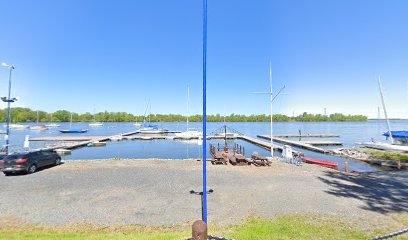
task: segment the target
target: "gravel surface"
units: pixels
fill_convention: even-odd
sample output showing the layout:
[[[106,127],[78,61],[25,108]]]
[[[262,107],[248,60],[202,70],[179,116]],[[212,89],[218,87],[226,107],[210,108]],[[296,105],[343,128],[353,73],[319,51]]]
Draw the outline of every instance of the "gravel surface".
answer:
[[[201,182],[201,162],[193,160],[118,160],[88,161],[66,161],[62,165],[42,170],[30,175],[0,176],[0,226],[2,219],[17,218],[32,224],[59,225],[81,222],[105,225],[117,224],[168,225],[184,223],[201,218],[200,196],[188,194],[191,189],[200,190]],[[208,163],[208,186],[215,191],[208,196],[209,220],[220,225],[235,223],[246,217],[254,215],[272,217],[278,214],[290,214],[294,213],[329,216],[339,216],[371,225],[393,224],[395,214],[408,213],[408,172],[388,172],[345,176],[332,170],[310,165],[298,167],[275,161],[271,167],[237,166],[214,166]]]

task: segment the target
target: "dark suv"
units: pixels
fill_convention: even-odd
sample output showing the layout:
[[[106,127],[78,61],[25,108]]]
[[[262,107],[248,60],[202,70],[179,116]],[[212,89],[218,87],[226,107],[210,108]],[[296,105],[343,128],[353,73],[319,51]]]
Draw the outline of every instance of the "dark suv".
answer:
[[[54,151],[49,151],[42,150],[38,151],[17,153],[13,153],[0,160],[0,169],[7,177],[10,173],[21,172],[25,172],[30,174],[36,172],[38,168],[47,166],[52,165],[59,165],[61,162],[61,157]]]

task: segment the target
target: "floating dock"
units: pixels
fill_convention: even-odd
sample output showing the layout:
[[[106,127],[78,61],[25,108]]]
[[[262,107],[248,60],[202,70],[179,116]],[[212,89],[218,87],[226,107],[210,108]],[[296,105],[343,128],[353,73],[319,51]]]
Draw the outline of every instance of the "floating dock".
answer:
[[[137,135],[140,131],[133,131],[125,133],[109,136],[54,136],[35,138],[29,140],[32,141],[50,141],[73,142],[50,147],[47,149],[67,149],[69,150],[85,146],[94,142],[103,142],[122,139],[133,140],[184,140],[173,136],[168,136],[160,134]],[[323,149],[315,146],[338,146],[343,144],[341,142],[331,141],[294,141],[283,138],[296,137],[336,137],[340,135],[324,134],[308,134],[306,135],[276,135],[281,137],[273,136],[273,141],[284,144],[320,153],[332,153],[332,150]],[[259,139],[243,135],[239,135],[233,138],[242,140],[269,150],[273,147],[274,151],[283,151],[283,147],[266,142]],[[223,139],[223,136],[208,136],[207,139]],[[264,135],[258,135],[259,138],[267,139],[270,140],[270,136]],[[293,151],[295,155],[302,156],[303,154],[298,151]],[[166,133],[175,133],[175,131],[169,131]],[[190,138],[187,140],[195,139],[199,139],[197,138]]]
[[[324,145],[328,146],[333,145],[342,145],[342,144],[338,142],[324,141],[294,141],[276,137],[272,137],[273,141],[289,145],[316,152],[325,154],[332,153],[332,150],[329,150],[321,148],[314,146],[315,145]],[[271,136],[263,135],[258,135],[259,138],[267,139],[271,140]]]
[[[238,136],[237,139],[243,140],[261,147],[270,150],[271,148],[271,143],[269,142],[265,142],[261,140],[247,136],[243,136],[245,135],[241,136]],[[277,145],[273,145],[274,152],[276,150],[277,150],[281,152],[283,151],[283,147]],[[299,156],[303,155],[301,152],[297,151],[293,151],[294,154]],[[270,138],[269,139],[270,141]]]
[[[301,134],[303,135],[295,134],[290,134],[288,135],[274,135],[274,137],[281,138],[336,138],[340,137],[340,135],[330,134]]]

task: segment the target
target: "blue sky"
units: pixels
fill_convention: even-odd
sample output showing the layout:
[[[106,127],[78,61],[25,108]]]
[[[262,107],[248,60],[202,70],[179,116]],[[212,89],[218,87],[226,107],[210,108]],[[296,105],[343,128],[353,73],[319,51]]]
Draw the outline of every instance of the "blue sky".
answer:
[[[375,118],[380,101],[376,79],[378,75],[382,76],[389,113],[394,117],[408,117],[408,27],[407,1],[349,0],[270,1],[266,0],[249,1],[209,0],[208,29],[208,113],[224,113],[224,107],[227,113],[253,114],[268,113],[267,96],[256,95],[251,92],[268,90],[269,60],[273,65],[274,90],[286,84],[286,94],[276,100],[273,111],[289,115],[305,112],[322,113],[325,107],[328,113],[339,112],[350,114],[364,114]],[[13,95],[21,98],[16,105],[49,111],[64,109],[80,112],[105,111],[122,111],[143,114],[148,98],[152,103],[152,113],[186,113],[187,85],[191,86],[190,113],[201,112],[202,14],[202,2],[193,0],[112,1],[68,0],[8,1],[0,0],[0,61],[10,62],[16,66],[13,78]],[[0,95],[6,95],[8,71],[4,67],[0,71]]]

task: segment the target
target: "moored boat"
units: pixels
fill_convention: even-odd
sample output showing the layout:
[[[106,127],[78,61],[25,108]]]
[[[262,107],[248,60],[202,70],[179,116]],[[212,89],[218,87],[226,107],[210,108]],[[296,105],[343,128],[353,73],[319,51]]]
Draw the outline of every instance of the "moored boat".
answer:
[[[303,162],[311,164],[314,164],[329,168],[336,169],[338,168],[338,163],[329,161],[322,160],[310,158],[304,157],[302,157]]]
[[[92,122],[94,123],[90,123],[89,126],[94,127],[99,127],[103,126],[103,123],[97,122]]]
[[[49,128],[44,125],[36,125],[38,126],[34,126],[30,127],[30,130],[40,131],[49,130],[47,129]]]
[[[9,127],[11,129],[15,129],[20,130],[29,128],[29,126],[20,124],[10,124]],[[6,124],[5,126],[7,126]]]
[[[85,129],[67,129],[63,130],[58,130],[62,133],[85,133],[89,130]]]
[[[85,133],[89,130],[87,129],[78,129],[72,128],[72,124],[73,114],[71,113],[70,123],[70,127],[69,129],[59,130],[61,133]]]

